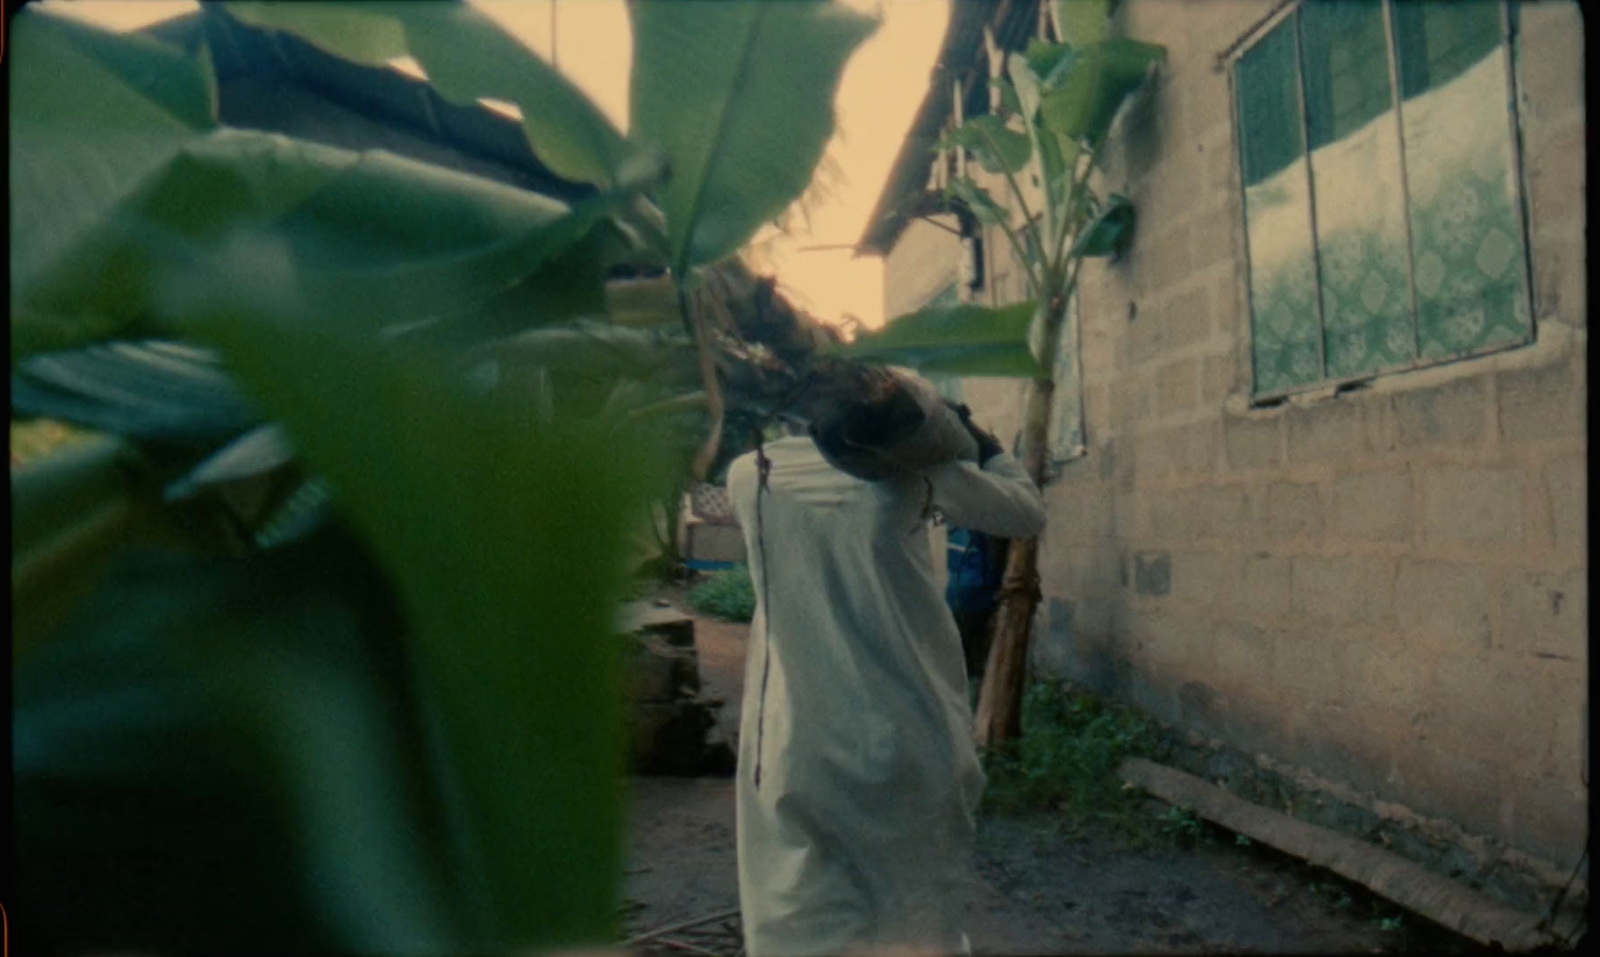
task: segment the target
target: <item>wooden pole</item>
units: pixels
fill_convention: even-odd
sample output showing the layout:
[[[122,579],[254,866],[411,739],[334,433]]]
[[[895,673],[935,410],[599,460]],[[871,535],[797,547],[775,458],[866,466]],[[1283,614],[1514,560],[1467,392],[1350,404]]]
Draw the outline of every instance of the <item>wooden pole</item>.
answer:
[[[1021,710],[1033,616],[1042,597],[1038,572],[1038,539],[1013,540],[1009,548],[998,608],[991,623],[992,637],[975,716],[975,738],[981,747],[992,748],[1021,734]],[[1042,485],[1048,450],[1048,424],[1055,386],[1053,379],[1033,379],[1028,392],[1021,446],[1025,471],[1036,485]],[[1064,308],[1046,311],[1045,355],[1049,366],[1059,344]]]

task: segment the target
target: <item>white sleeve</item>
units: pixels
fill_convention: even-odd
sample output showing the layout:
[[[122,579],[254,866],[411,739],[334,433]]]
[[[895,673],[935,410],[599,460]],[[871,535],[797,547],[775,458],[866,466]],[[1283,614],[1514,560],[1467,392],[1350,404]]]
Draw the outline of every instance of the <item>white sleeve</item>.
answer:
[[[933,506],[941,512],[952,525],[1006,538],[1031,538],[1043,531],[1047,519],[1041,494],[1014,458],[1004,451],[992,456],[981,469],[976,463],[964,461],[946,463],[927,469],[923,473],[933,485]]]

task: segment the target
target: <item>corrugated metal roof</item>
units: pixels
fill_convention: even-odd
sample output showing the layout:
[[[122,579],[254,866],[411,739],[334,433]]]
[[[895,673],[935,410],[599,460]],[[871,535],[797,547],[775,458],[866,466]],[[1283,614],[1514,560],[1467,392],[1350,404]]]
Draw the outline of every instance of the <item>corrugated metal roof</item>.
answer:
[[[925,196],[926,176],[935,156],[935,145],[952,111],[952,81],[969,75],[979,68],[984,47],[983,32],[986,25],[994,30],[997,43],[1004,49],[1019,49],[1037,32],[1039,0],[952,0],[949,25],[937,60],[929,79],[929,86],[856,249],[856,255],[886,255],[908,221],[940,205],[940,198]]]

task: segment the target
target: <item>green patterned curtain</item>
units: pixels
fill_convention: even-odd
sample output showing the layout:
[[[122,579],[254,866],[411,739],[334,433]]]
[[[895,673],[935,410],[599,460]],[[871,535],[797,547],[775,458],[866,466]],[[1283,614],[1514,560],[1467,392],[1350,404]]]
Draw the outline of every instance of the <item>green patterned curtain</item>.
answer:
[[[1400,137],[1390,76],[1388,42],[1382,4],[1365,0],[1325,0],[1306,4],[1300,14],[1308,133],[1310,142],[1326,375],[1339,378],[1368,374],[1409,364],[1416,358],[1400,155]]]
[[[1501,4],[1492,0],[1395,3],[1395,36],[1403,96],[1402,111],[1420,351],[1425,359],[1449,358],[1529,341],[1532,336],[1513,139],[1509,66],[1505,52]]]
[[[1236,71],[1247,245],[1250,269],[1253,364],[1257,392],[1273,392],[1323,378],[1308,177],[1303,160],[1305,153],[1298,75],[1299,61],[1295,36],[1298,14],[1289,17],[1239,60]]]
[[[1278,393],[1332,378],[1347,378],[1524,343],[1532,338],[1516,167],[1511,85],[1500,0],[1307,0],[1239,59],[1235,71],[1250,278],[1252,338],[1256,394]]]

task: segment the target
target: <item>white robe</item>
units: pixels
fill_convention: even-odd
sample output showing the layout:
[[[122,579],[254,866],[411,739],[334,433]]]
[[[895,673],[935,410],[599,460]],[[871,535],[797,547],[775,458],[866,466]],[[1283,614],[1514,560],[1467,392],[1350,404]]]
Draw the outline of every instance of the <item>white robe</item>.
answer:
[[[961,639],[935,578],[927,517],[930,506],[955,525],[1015,539],[1036,536],[1045,524],[1041,496],[1014,459],[1002,452],[981,469],[969,461],[941,465],[916,476],[871,484],[830,467],[807,437],[769,443],[769,487],[758,496],[759,474],[754,453],[733,462],[727,483],[746,541],[758,601],[748,651],[736,789],[740,896],[747,950],[754,957],[843,953],[904,946],[945,954],[964,950],[964,909],[977,807],[984,781],[974,745]]]

